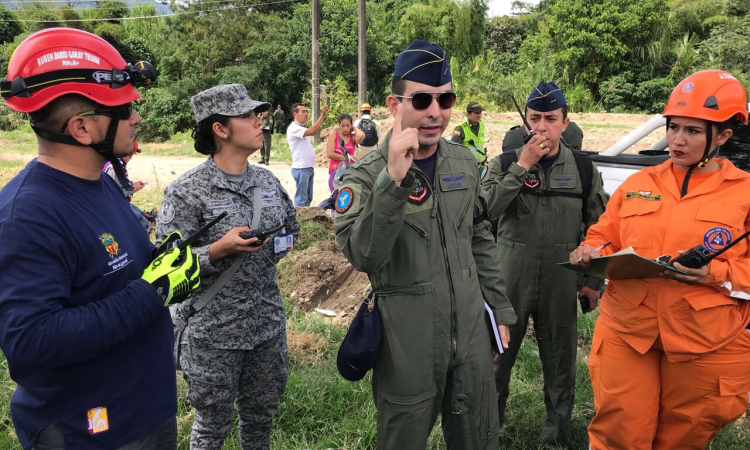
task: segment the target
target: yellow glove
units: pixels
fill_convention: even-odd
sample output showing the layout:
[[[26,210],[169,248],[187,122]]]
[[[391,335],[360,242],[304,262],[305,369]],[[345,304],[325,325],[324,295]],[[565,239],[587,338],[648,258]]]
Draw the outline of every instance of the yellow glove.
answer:
[[[153,285],[162,299],[165,306],[182,302],[191,296],[194,291],[200,286],[200,268],[198,258],[191,250],[190,245],[181,251],[177,248],[172,248],[161,254],[155,259],[151,263],[144,271],[141,278]]]

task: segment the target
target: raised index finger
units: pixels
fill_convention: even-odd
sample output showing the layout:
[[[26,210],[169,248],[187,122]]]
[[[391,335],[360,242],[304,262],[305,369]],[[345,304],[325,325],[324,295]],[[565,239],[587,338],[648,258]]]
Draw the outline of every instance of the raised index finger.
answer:
[[[392,129],[392,138],[400,134],[402,130],[402,123],[401,125],[402,117],[402,104],[400,101],[396,106],[396,114],[394,119],[394,123]]]

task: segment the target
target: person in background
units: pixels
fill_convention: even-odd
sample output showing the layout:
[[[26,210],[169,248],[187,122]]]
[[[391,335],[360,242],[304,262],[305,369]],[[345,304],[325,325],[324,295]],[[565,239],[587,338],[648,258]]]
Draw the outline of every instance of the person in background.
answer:
[[[283,109],[282,111],[281,105],[277,105],[277,107],[273,114],[273,122],[275,131],[277,134],[281,134],[283,129],[285,119],[285,115]]]
[[[487,155],[484,146],[485,127],[482,121],[482,114],[484,110],[478,102],[469,102],[466,109],[466,119],[458,126],[454,130],[451,140],[465,146],[470,149],[472,153],[480,164],[485,163],[486,165]]]
[[[263,146],[261,150],[261,161],[258,163],[268,165],[270,161],[270,156],[272,141],[272,124],[269,116],[267,111],[263,111],[261,115],[263,138]]]
[[[594,395],[595,416],[587,429],[592,450],[706,449],[719,432],[747,411],[750,386],[750,335],[745,327],[750,321],[750,245],[745,238],[706,264],[693,268],[674,261],[674,267],[684,273],[663,270],[660,278],[609,280],[593,336],[588,362]],[[674,88],[664,111],[670,159],[658,166],[646,168],[628,178],[618,187],[599,222],[591,227],[583,244],[570,254],[570,263],[586,269],[592,256],[606,256],[632,246],[642,257],[654,259],[666,254],[674,258],[699,244],[714,255],[750,228],[750,175],[734,166],[729,160],[716,157],[720,147],[732,136],[735,125],[748,122],[747,95],[742,83],[725,70],[706,70],[689,75]],[[612,244],[597,252],[593,251],[606,243]]]
[[[141,224],[147,231],[151,229],[152,225],[155,221],[157,213],[155,209],[147,213],[131,202],[134,194],[144,188],[147,183],[142,181],[132,182],[128,176],[127,165],[135,153],[135,151],[116,160],[115,164],[120,163],[127,185],[121,185],[112,162],[106,162],[103,169],[104,173],[111,177],[118,185],[121,189],[131,209],[138,219]]]
[[[311,143],[310,137],[316,135],[320,129],[329,109],[328,105],[321,107],[321,115],[310,128],[305,128],[308,118],[308,111],[305,105],[296,102],[292,107],[293,121],[287,129],[287,139],[292,155],[292,175],[295,181],[294,206],[310,206],[313,198],[315,150]]]
[[[353,127],[363,131],[365,136],[363,140],[359,143],[355,152],[355,158],[360,159],[368,153],[376,149],[380,141],[383,137],[380,122],[371,117],[371,107],[369,103],[363,103],[360,108],[360,117],[354,121]]]
[[[347,114],[343,114],[338,117],[338,123],[339,129],[329,136],[326,146],[326,154],[330,160],[329,167],[329,176],[328,185],[331,192],[334,191],[333,179],[339,165],[347,161],[345,154],[349,154],[353,158],[356,146],[365,138],[365,133],[361,130],[352,126],[352,117]]]
[[[187,397],[195,411],[190,443],[191,450],[219,450],[232,427],[232,418],[235,405],[238,413],[240,443],[243,450],[269,449],[272,424],[288,374],[284,308],[277,282],[276,265],[290,248],[276,242],[275,235],[296,240],[300,230],[294,206],[277,178],[269,170],[248,164],[248,158],[263,145],[261,114],[270,108],[271,104],[251,99],[242,84],[217,85],[190,98],[197,123],[193,134],[195,151],[208,156],[205,162],[182,175],[166,189],[158,220],[157,242],[177,229],[192,233],[223,212],[229,214],[194,243],[205,280],[195,298],[175,310],[177,360],[188,385]],[[269,239],[259,242],[255,236],[245,240],[240,233],[271,228],[283,223],[284,228]]]

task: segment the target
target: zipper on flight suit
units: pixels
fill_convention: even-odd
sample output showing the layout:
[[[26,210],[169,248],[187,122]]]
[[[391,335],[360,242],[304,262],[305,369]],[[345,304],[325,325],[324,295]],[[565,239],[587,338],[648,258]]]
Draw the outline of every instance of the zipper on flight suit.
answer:
[[[442,251],[448,272],[448,280],[450,289],[451,309],[451,353],[449,361],[449,367],[451,367],[457,350],[456,313],[456,309],[454,291],[450,261],[446,253],[446,245],[444,227],[440,216],[438,213],[438,204],[439,196],[438,191],[435,187],[435,178],[439,173],[439,165],[436,161],[435,173],[432,182],[433,195],[434,199],[431,217],[437,218],[438,225],[441,237]],[[426,176],[422,171],[417,168],[419,172]]]

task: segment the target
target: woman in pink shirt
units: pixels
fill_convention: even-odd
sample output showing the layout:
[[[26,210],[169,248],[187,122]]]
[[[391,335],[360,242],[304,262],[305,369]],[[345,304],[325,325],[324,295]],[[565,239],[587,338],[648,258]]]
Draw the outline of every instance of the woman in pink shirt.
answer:
[[[365,136],[363,131],[352,126],[352,117],[347,114],[343,114],[338,117],[338,123],[339,129],[329,136],[326,147],[326,153],[330,160],[329,167],[329,176],[328,185],[331,192],[334,190],[333,181],[336,170],[340,165],[347,160],[345,152],[349,154],[352,159],[357,145],[363,140]]]

